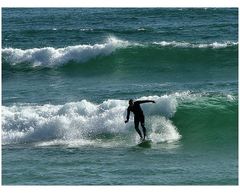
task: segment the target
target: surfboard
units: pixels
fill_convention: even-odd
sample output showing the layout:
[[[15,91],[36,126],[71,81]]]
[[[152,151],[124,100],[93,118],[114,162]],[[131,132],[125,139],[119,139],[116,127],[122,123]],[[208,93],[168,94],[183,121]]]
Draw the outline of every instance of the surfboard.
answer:
[[[145,140],[141,141],[138,145],[140,147],[147,148],[151,148],[151,140]]]

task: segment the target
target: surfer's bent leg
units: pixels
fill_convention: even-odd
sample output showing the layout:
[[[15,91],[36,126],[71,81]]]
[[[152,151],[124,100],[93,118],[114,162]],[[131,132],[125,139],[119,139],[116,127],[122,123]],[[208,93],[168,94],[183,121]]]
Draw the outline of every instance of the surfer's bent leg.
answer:
[[[135,130],[136,130],[142,140],[142,135],[140,130],[139,129],[139,119],[135,117],[134,118]]]

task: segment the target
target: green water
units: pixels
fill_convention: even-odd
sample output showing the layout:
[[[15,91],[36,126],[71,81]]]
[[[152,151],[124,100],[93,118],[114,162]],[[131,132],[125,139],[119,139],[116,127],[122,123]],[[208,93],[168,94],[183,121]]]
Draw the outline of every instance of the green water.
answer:
[[[21,9],[2,8],[2,15],[2,185],[86,185],[90,184],[123,185],[238,185],[238,13],[238,9],[174,9],[107,9]],[[156,104],[143,104],[148,138],[152,141],[150,148],[138,147],[139,139],[134,129],[133,114],[128,124],[124,123],[129,98],[137,100],[155,100]]]

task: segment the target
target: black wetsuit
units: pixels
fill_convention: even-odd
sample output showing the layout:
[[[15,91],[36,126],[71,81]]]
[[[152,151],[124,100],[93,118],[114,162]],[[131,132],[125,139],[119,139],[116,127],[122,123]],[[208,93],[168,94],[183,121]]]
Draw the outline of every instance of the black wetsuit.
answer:
[[[130,111],[134,113],[134,122],[136,131],[137,131],[141,138],[142,138],[142,135],[139,129],[139,122],[140,122],[143,129],[144,138],[145,140],[146,133],[146,129],[144,125],[144,115],[142,110],[140,106],[141,103],[154,102],[150,100],[143,100],[141,101],[135,101],[132,106],[129,106],[127,110],[127,122],[129,119],[130,115]]]

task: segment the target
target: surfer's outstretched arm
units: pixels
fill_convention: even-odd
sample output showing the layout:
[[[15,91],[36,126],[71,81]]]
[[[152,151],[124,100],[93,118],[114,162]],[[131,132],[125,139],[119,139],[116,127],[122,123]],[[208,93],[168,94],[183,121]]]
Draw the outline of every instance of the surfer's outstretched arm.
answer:
[[[151,100],[139,100],[134,102],[140,104],[145,103],[149,103],[150,102],[155,103],[155,101]]]
[[[127,112],[127,116],[125,122],[126,124],[129,120],[130,114],[130,109],[128,107]]]

